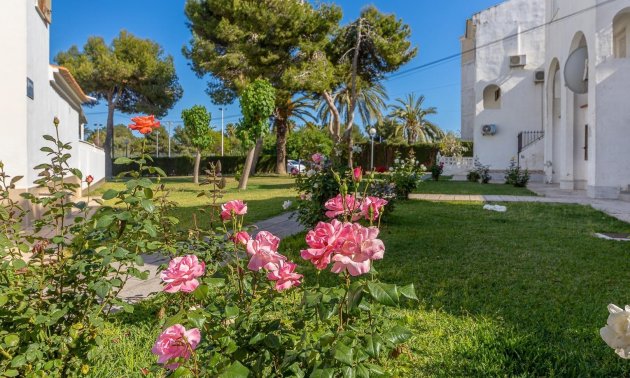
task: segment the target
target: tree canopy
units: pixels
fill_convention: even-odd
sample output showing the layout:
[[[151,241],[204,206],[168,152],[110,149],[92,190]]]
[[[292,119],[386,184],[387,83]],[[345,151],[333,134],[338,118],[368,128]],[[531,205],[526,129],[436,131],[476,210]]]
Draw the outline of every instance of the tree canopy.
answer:
[[[199,168],[201,157],[201,151],[209,147],[212,142],[212,138],[210,134],[210,127],[211,115],[204,106],[196,105],[188,109],[182,110],[182,119],[184,123],[184,130],[190,142],[196,153],[195,164],[193,174],[193,183],[199,183]]]
[[[183,90],[178,81],[172,56],[165,55],[160,45],[150,40],[139,38],[124,30],[108,45],[102,37],[90,37],[80,51],[77,46],[73,46],[67,51],[59,53],[55,58],[56,63],[69,69],[84,90],[99,101],[107,102],[108,109],[107,131],[104,146],[106,154],[106,175],[111,176],[111,163],[113,144],[114,110],[129,114],[153,114],[158,117],[164,116],[182,96]]]

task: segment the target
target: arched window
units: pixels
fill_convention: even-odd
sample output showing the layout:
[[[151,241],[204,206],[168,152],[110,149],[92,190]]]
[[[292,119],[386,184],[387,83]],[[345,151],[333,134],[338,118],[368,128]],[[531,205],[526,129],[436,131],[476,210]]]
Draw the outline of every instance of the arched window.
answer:
[[[613,52],[615,58],[627,58],[630,48],[630,8],[626,8],[618,13],[613,20]]]
[[[483,95],[483,99],[484,109],[501,109],[501,90],[499,86],[493,84],[488,86],[484,90]]]

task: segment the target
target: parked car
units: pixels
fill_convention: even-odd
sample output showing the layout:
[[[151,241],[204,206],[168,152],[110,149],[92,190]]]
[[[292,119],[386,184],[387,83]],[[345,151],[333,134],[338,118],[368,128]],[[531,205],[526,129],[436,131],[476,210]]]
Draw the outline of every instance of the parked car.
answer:
[[[287,163],[287,172],[291,174],[303,173],[306,171],[306,167],[301,161],[293,160],[288,160]]]

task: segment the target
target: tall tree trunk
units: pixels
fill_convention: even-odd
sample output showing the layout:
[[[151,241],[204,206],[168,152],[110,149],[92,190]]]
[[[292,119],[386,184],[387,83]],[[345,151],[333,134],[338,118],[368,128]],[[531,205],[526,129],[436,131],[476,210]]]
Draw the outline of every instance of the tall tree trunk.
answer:
[[[114,119],[115,103],[112,95],[108,99],[108,112],[106,128],[106,135],[105,142],[103,146],[105,154],[105,174],[106,178],[111,178],[113,175],[113,162],[112,157],[114,133]]]
[[[341,139],[341,121],[339,111],[334,102],[334,100],[330,93],[323,91],[322,96],[326,102],[330,110],[331,114],[331,118],[329,124],[329,130],[333,143],[333,149],[332,156],[330,157],[333,164],[337,162],[338,156],[337,158],[336,152],[340,148],[339,143]]]
[[[248,181],[254,159],[255,151],[256,147],[254,145],[248,152],[239,183],[238,188],[240,190],[246,190]]]
[[[353,168],[353,153],[352,149],[353,145],[352,136],[352,129],[354,125],[355,112],[357,100],[357,71],[362,40],[362,36],[363,18],[360,18],[356,27],[357,39],[354,49],[354,53],[351,70],[351,94],[348,109],[346,124],[346,128],[344,134],[348,147],[348,164],[349,168]]]
[[[196,153],[193,176],[193,183],[198,185],[199,181],[199,171],[201,159],[201,151],[197,148]]]
[[[250,175],[253,175],[257,173],[257,164],[259,160],[260,156],[262,152],[263,143],[263,139],[259,138],[256,143],[254,153]]]
[[[286,154],[287,132],[288,131],[287,120],[282,117],[276,117],[275,120],[276,135],[277,139],[276,144],[276,151],[277,155],[276,166],[276,173],[282,175],[287,175],[286,164]]]

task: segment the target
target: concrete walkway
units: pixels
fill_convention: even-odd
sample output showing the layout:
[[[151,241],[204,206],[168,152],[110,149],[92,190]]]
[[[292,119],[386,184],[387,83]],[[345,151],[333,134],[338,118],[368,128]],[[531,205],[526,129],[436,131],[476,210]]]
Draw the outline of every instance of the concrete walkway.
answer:
[[[142,271],[149,270],[149,278],[146,280],[142,280],[131,277],[119,294],[119,297],[130,303],[135,303],[146,298],[150,295],[161,291],[163,286],[158,273],[158,269],[160,265],[167,263],[169,259],[161,255],[144,256],[145,265],[138,268]],[[252,232],[253,235],[262,230],[268,231],[281,238],[281,239],[298,233],[305,229],[299,224],[295,218],[290,216],[294,213],[289,212],[257,223],[256,225],[257,231]]]
[[[570,191],[562,190],[556,185],[549,185],[537,183],[530,183],[527,188],[539,196],[480,195],[459,195],[437,194],[410,194],[409,198],[415,200],[421,200],[437,202],[518,202],[545,203],[577,204],[590,206],[622,221],[630,223],[630,202],[618,200],[613,200],[593,199],[588,197],[585,191]]]

